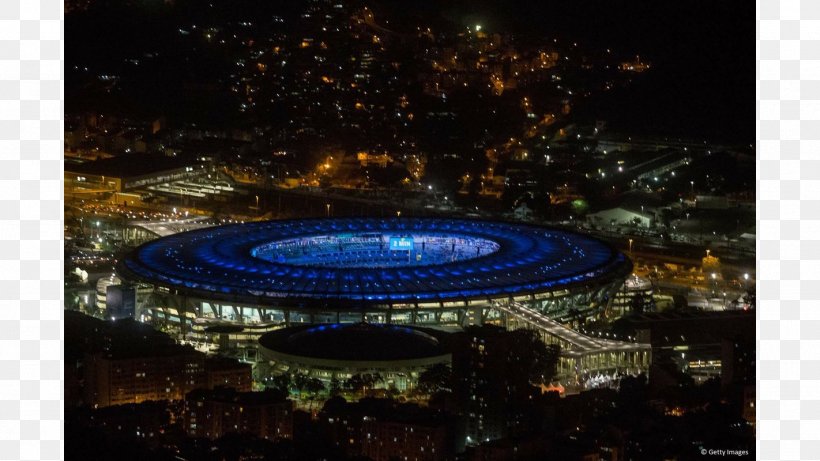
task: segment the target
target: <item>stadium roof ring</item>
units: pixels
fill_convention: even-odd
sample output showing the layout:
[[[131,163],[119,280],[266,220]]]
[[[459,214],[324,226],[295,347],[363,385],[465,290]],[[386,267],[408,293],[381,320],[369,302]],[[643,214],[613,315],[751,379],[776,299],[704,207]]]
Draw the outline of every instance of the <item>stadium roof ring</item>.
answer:
[[[136,249],[119,262],[117,270],[126,280],[145,282],[177,294],[221,301],[245,302],[260,305],[365,307],[401,304],[489,299],[561,291],[580,286],[597,286],[624,279],[632,269],[630,260],[606,243],[586,235],[559,229],[505,222],[458,219],[424,218],[329,218],[269,221],[221,226],[180,233],[149,242]]]

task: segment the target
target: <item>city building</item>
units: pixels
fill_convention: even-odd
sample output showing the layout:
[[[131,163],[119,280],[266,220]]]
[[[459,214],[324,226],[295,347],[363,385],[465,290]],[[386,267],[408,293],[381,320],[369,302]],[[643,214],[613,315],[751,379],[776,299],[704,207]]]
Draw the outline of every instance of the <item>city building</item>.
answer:
[[[106,306],[106,317],[113,320],[127,318],[135,318],[137,292],[135,287],[126,285],[109,285],[106,289],[106,296],[105,300]]]
[[[617,315],[623,315],[630,312],[638,312],[651,311],[654,304],[653,297],[653,286],[650,280],[638,276],[634,274],[627,278],[622,288],[617,292],[610,308],[611,312]]]
[[[233,389],[239,392],[249,392],[253,389],[253,384],[251,372],[251,365],[236,360],[218,356],[207,356],[205,360],[205,387],[208,389],[214,389],[218,387],[224,387]]]
[[[395,459],[424,461],[451,459],[454,453],[463,451],[463,444],[458,444],[459,421],[434,410],[412,404],[401,404],[392,400],[367,398],[354,403],[345,402],[342,398],[335,398],[328,401],[318,416],[319,421],[332,444],[339,448],[348,456],[365,456],[376,461],[386,461]]]
[[[166,334],[153,330],[150,326],[128,319],[113,321],[102,321],[76,312],[66,316],[67,363],[66,368],[67,381],[71,383],[71,404],[83,403],[93,407],[140,403],[145,401],[166,400],[182,400],[187,392],[199,388],[232,387],[240,391],[250,391],[252,387],[251,366],[231,359],[209,357],[189,346],[178,345]]]
[[[665,312],[645,313],[627,319],[638,340],[651,345],[653,369],[657,369],[656,373],[650,372],[650,381],[662,385],[665,379],[665,373],[657,365],[671,359],[679,369],[687,372],[700,382],[709,378],[721,377],[723,387],[742,386],[754,378],[754,360],[755,316],[754,311],[735,310],[712,312]]]
[[[205,166],[194,159],[158,154],[128,154],[82,163],[66,163],[64,175],[66,196],[82,196],[90,198],[106,193],[117,193],[175,181],[196,178],[205,173]]]
[[[502,328],[493,326],[472,327],[459,337],[459,341],[454,348],[453,361],[454,374],[461,380],[456,386],[456,391],[464,405],[463,411],[466,421],[465,443],[469,445],[520,435],[530,429],[528,410],[532,408],[532,396],[536,391],[529,381],[529,374],[520,371],[529,364],[521,363],[522,358],[511,353],[513,343],[517,338]],[[518,370],[511,370],[512,366]]]
[[[250,391],[252,386],[251,373],[251,366],[231,360],[216,360],[206,359],[205,355],[189,347],[171,346],[151,351],[129,350],[121,350],[117,352],[100,352],[87,356],[84,361],[85,371],[84,379],[85,385],[84,401],[90,405],[100,407],[155,400],[181,400],[189,390],[201,388],[212,388],[218,386],[230,386],[242,391]]]
[[[293,435],[293,402],[274,391],[252,392],[242,392],[227,388],[193,390],[186,395],[183,418],[185,431],[190,437],[215,439],[230,433],[247,433],[263,439],[275,440],[282,439],[291,439]]]
[[[377,417],[370,417],[363,420],[362,431],[366,436],[362,439],[362,454],[375,461],[390,461],[396,459],[401,459],[411,461],[427,461],[446,460],[451,453],[448,446],[448,426],[446,420],[425,419],[419,418],[412,420],[398,421],[384,420]]]
[[[97,407],[135,403],[154,400],[181,400],[188,391],[205,386],[204,377],[204,355],[191,348],[183,347],[171,347],[153,351],[123,350],[115,352],[99,352],[85,357],[85,403]]]
[[[494,440],[480,444],[467,452],[467,459],[470,461],[511,461],[543,459],[548,450],[548,440],[542,435],[520,438],[507,438]]]

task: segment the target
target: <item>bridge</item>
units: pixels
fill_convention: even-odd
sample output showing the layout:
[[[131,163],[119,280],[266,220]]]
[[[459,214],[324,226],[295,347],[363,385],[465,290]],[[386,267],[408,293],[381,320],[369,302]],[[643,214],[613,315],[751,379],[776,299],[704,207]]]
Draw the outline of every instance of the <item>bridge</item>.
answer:
[[[560,345],[561,351],[557,371],[557,378],[564,387],[587,387],[586,383],[600,375],[619,374],[636,374],[646,371],[650,365],[651,353],[651,344],[597,338],[593,338],[566,327],[526,305],[518,302],[497,303],[493,306],[504,314],[506,326],[510,329],[526,328],[537,331],[545,343]]]

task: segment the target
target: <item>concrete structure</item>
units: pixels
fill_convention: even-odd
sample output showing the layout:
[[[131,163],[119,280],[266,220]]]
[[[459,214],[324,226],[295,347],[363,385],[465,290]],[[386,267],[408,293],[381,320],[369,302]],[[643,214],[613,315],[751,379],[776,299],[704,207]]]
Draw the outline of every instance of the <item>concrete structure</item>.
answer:
[[[638,303],[643,311],[648,311],[650,307],[654,304],[653,297],[654,288],[651,282],[647,279],[639,277],[634,274],[627,278],[622,288],[617,292],[609,310],[612,313],[616,315],[623,315],[634,309]]]
[[[351,218],[260,222],[217,227],[176,234],[147,243],[120,261],[116,271],[126,280],[146,283],[156,287],[149,307],[155,321],[179,325],[185,334],[194,325],[231,323],[266,329],[304,323],[378,323],[464,326],[501,321],[501,311],[495,306],[520,301],[552,316],[564,315],[571,307],[601,312],[631,271],[631,261],[607,244],[583,234],[537,226],[473,220],[402,218],[375,219]]]
[[[384,381],[374,386],[380,388],[394,388],[401,392],[414,388],[421,373],[430,366],[441,364],[450,364],[451,356],[447,342],[447,333],[430,329],[391,325],[363,324],[338,324],[297,326],[273,331],[262,336],[259,341],[261,356],[273,364],[275,372],[301,373],[322,380],[326,385],[333,379],[344,381],[357,374],[380,375]]]
[[[91,406],[104,406],[136,403],[155,400],[182,400],[187,392],[195,389],[219,386],[232,386],[241,391],[250,391],[252,383],[251,376],[251,366],[230,360],[208,360],[205,355],[189,347],[170,346],[149,350],[122,347],[110,352],[98,352],[84,357],[85,373],[85,390],[84,401]]]
[[[114,274],[110,275],[112,276],[99,278],[96,284],[96,299],[95,306],[101,311],[105,311],[107,307],[107,295],[109,287],[122,284],[122,280]]]
[[[293,438],[293,403],[274,391],[256,392],[238,392],[232,389],[219,388],[211,390],[203,389],[192,391],[186,395],[183,421],[185,432],[191,437],[216,439],[230,433],[249,433],[257,437],[270,440],[289,439]]]
[[[131,154],[80,163],[66,163],[64,174],[66,195],[121,192],[174,181],[196,178],[205,173],[205,166],[192,159],[154,154]]]
[[[367,435],[362,440],[362,454],[375,461],[391,461],[397,459],[417,461],[432,461],[449,459],[451,453],[448,449],[448,429],[445,421],[397,421],[383,420],[379,418],[367,418],[363,423],[361,431]]]
[[[456,436],[457,421],[428,408],[410,404],[399,404],[393,400],[366,398],[353,403],[330,399],[316,418],[333,444],[348,457],[364,456],[374,460],[385,461],[396,459],[404,460],[429,461],[452,459],[455,453],[463,451],[465,445],[458,440],[464,438]]]
[[[754,361],[755,317],[754,311],[733,310],[714,312],[664,312],[648,313],[629,319],[630,326],[635,329],[639,340],[651,345],[653,366],[670,358],[699,381],[720,375],[723,379],[722,385],[754,383]],[[656,373],[650,375],[650,380],[663,378]]]
[[[557,369],[558,381],[566,387],[583,388],[590,377],[604,373],[637,374],[647,369],[651,362],[651,347],[648,343],[621,341],[589,337],[562,325],[526,305],[519,303],[504,304],[498,307],[505,312],[505,323],[508,329],[525,328],[537,330],[541,334],[542,340],[548,344],[557,344],[562,348]]]
[[[113,320],[127,318],[135,318],[136,302],[137,295],[135,287],[124,285],[108,285],[106,289],[106,296],[105,300],[106,306],[106,317]]]

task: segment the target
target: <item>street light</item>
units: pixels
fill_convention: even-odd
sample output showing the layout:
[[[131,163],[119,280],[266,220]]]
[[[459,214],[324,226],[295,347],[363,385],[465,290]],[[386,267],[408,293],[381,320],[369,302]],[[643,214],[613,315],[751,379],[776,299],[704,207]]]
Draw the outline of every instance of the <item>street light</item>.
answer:
[[[629,241],[629,251],[630,255],[632,253],[632,249],[633,239],[631,238],[627,241]]]
[[[259,207],[259,196],[257,195],[255,195],[256,205],[257,210]]]
[[[400,217],[401,215],[401,211],[399,210],[396,211],[397,217]]]
[[[330,217],[330,211],[331,205],[330,203],[326,203],[327,218],[328,217]]]

